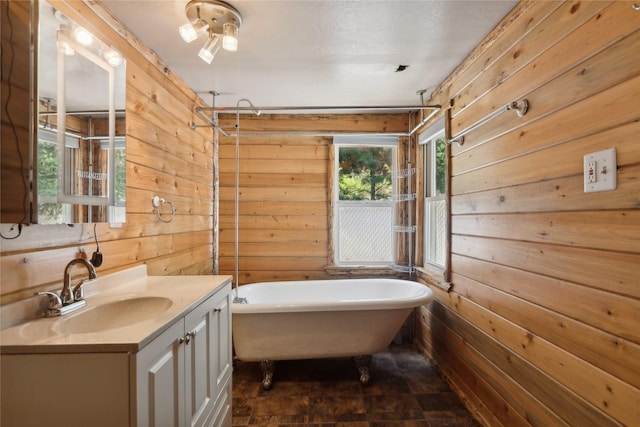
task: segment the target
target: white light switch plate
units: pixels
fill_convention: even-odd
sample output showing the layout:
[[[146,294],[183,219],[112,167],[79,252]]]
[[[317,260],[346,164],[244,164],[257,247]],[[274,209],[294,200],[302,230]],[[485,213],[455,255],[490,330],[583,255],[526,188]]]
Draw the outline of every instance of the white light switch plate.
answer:
[[[584,156],[584,192],[592,192],[607,191],[616,189],[617,183],[617,172],[616,149],[612,148],[588,154]]]

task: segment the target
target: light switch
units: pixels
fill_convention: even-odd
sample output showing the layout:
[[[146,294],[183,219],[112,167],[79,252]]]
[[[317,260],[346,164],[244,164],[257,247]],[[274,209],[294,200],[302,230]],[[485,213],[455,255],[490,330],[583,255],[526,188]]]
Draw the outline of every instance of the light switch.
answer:
[[[604,150],[588,154],[584,156],[584,192],[592,192],[607,191],[616,189],[617,183],[617,172],[616,149],[614,148]]]

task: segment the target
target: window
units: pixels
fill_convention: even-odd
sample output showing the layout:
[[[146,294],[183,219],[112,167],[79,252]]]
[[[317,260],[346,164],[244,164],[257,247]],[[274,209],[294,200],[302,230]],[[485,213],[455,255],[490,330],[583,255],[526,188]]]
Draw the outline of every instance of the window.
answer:
[[[38,177],[37,195],[38,211],[37,220],[39,224],[47,224],[70,223],[72,214],[69,206],[58,202],[58,151],[57,134],[52,131],[41,129],[38,132],[37,157],[38,165],[37,169]],[[79,139],[69,136],[65,137],[65,146],[68,149],[76,149],[79,145]]]
[[[366,137],[335,137],[334,142],[335,151],[334,180],[334,264],[343,266],[354,265],[387,265],[393,262],[394,254],[394,244],[393,225],[395,214],[393,199],[395,181],[392,177],[395,170],[397,137],[368,136]]]
[[[446,258],[446,233],[447,215],[445,194],[446,182],[446,144],[443,119],[439,121],[419,135],[419,143],[424,145],[424,232],[423,265],[444,269]]]
[[[58,149],[57,134],[53,131],[39,128],[37,149],[38,169],[37,192],[38,224],[49,224],[74,223],[73,204],[59,202]],[[125,137],[115,137],[115,159],[114,206],[108,206],[108,215],[107,220],[112,223],[124,223],[126,216],[126,169]],[[83,171],[81,166],[76,167],[77,155],[69,154],[66,158],[67,164],[64,169],[66,174],[65,181],[74,182],[79,176],[83,181],[73,187],[81,191],[91,191],[94,187],[103,188],[106,184],[106,174]],[[65,149],[71,152],[79,150],[82,144],[89,144],[88,140],[83,142],[81,138],[67,135],[65,139]],[[106,159],[109,146],[109,141],[105,139],[98,142],[95,146],[98,159]],[[85,221],[93,222],[90,215]],[[86,212],[91,215],[90,210]]]
[[[115,166],[114,189],[114,206],[108,206],[107,219],[109,223],[122,223],[126,222],[126,161],[125,138],[116,136],[115,139]],[[101,145],[102,149],[108,150],[108,140],[102,140]]]

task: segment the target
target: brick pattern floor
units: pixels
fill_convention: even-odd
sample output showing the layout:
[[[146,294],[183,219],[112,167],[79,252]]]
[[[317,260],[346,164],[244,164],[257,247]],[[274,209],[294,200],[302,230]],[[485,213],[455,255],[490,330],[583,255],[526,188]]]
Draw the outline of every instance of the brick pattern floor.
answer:
[[[370,371],[371,379],[369,385],[361,385],[355,362],[350,358],[341,358],[276,362],[272,390],[264,391],[261,384],[262,376],[258,363],[237,361],[233,376],[233,426],[327,426],[378,427],[395,426],[412,427],[416,426],[439,427],[478,427],[457,397],[425,358],[409,345],[392,345],[388,350],[373,356]]]

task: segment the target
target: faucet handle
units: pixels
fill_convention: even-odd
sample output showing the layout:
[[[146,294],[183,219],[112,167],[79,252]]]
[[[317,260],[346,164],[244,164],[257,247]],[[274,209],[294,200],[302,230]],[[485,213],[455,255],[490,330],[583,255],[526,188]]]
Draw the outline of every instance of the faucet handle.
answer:
[[[47,295],[49,298],[49,304],[48,308],[50,309],[54,309],[61,308],[63,304],[61,299],[59,295],[54,292],[46,291],[41,291],[43,292],[38,292],[34,295]]]
[[[73,288],[73,297],[74,301],[84,300],[84,288],[83,286],[85,282],[86,281],[82,280]]]
[[[68,285],[64,286],[60,294],[60,298],[63,304],[64,305],[69,304],[74,302],[73,292],[69,289]]]

